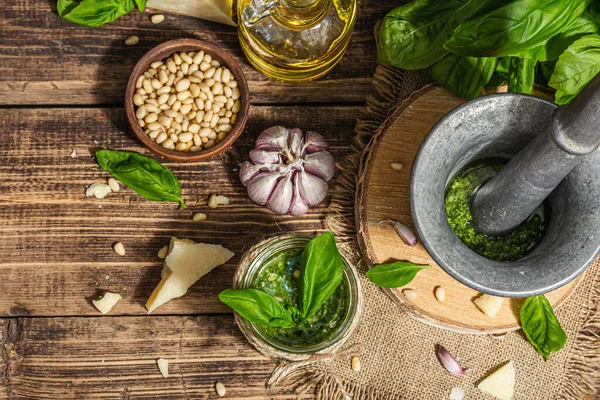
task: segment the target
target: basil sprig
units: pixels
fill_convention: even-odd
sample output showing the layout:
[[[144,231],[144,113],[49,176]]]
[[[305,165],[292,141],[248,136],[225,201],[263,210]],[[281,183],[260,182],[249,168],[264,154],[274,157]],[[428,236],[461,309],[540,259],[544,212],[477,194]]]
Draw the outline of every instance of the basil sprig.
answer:
[[[343,280],[343,264],[341,255],[336,245],[333,233],[327,232],[311,240],[304,249],[302,256],[302,265],[300,271],[299,302],[300,308],[287,304],[282,304],[272,296],[262,291],[255,289],[231,289],[220,292],[219,299],[248,321],[263,326],[291,328],[306,326],[308,318],[312,316],[333,294]]]
[[[185,208],[185,201],[181,198],[179,182],[172,172],[160,163],[149,157],[134,152],[110,150],[100,150],[95,153],[99,166],[134,191],[148,200],[153,201],[168,201],[179,202],[181,208]]]
[[[552,352],[556,352],[562,349],[567,341],[567,337],[553,311],[552,307],[547,299],[544,295],[539,295],[527,298],[521,308],[520,315],[521,323],[524,333],[530,342],[543,357],[547,360]]]
[[[378,33],[378,61],[400,69],[425,69],[434,80],[453,93],[467,100],[476,97],[484,87],[496,87],[508,81],[508,91],[531,94],[534,82],[551,90],[557,90],[555,100],[556,104],[567,104],[583,89],[600,70],[600,2],[593,0],[415,0],[395,8],[388,13]],[[511,68],[508,72],[507,61]]]
[[[428,265],[420,265],[405,261],[399,261],[389,264],[384,264],[378,265],[370,269],[366,274],[367,278],[368,278],[379,287],[394,288],[405,286],[413,280],[417,273],[431,267]]]
[[[270,295],[260,290],[254,289],[241,289],[237,290],[229,289],[219,293],[219,299],[224,303],[233,309],[244,318],[253,323],[258,325],[288,328],[294,327],[294,322],[291,315],[280,302]]]
[[[73,0],[57,0],[57,11],[61,17],[77,24],[89,27],[97,27],[114,21],[122,16],[127,14],[137,6],[140,12],[144,11],[146,6],[146,0],[83,0],[80,2]]]

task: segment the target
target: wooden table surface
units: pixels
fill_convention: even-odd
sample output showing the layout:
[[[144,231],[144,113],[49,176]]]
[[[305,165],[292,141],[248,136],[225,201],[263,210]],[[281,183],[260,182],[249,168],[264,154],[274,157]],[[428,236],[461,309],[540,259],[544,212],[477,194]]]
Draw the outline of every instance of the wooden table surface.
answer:
[[[272,81],[253,70],[242,56],[235,28],[170,14],[160,26],[151,24],[148,13],[134,12],[103,28],[89,29],[64,21],[56,15],[55,0],[2,0],[0,4],[0,259],[0,399],[81,399],[96,398],[215,399],[214,382],[224,382],[229,399],[297,398],[287,390],[265,390],[264,383],[275,364],[252,349],[233,323],[232,312],[218,301],[217,293],[229,287],[241,253],[264,236],[282,231],[311,235],[325,228],[324,219],[329,210],[326,202],[303,217],[275,216],[265,208],[254,205],[247,197],[234,169],[245,160],[258,134],[267,127],[278,124],[315,130],[325,135],[337,160],[348,156],[355,120],[369,90],[376,57],[373,29],[376,22],[398,1],[362,0],[351,44],[342,62],[322,80],[297,86]],[[220,157],[196,165],[165,162],[180,180],[188,208],[180,212],[174,204],[150,203],[126,188],[101,200],[84,196],[87,185],[107,179],[90,155],[98,147],[133,150],[148,154],[127,127],[122,106],[124,89],[130,71],[140,55],[161,42],[180,37],[194,37],[220,44],[239,60],[248,78],[253,106],[245,132],[235,145]],[[188,291],[187,295],[160,308],[149,317],[143,305],[159,279],[162,264],[155,254],[173,236],[221,244],[237,253],[231,261],[210,273]],[[117,291],[124,297],[108,316],[101,316],[90,301],[105,290]],[[212,192],[229,196],[231,205],[213,210],[207,208],[207,199]],[[156,358],[170,359],[170,377],[164,380],[156,367]],[[128,251],[124,258],[115,254],[110,246],[121,240]],[[210,216],[206,222],[192,223],[191,214],[204,211]],[[141,37],[138,46],[125,46],[124,40],[133,34]]]

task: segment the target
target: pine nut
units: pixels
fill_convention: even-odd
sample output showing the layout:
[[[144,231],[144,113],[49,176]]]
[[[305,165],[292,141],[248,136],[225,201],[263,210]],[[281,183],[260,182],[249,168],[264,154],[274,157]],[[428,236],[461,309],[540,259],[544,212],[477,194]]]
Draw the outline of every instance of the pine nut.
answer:
[[[205,144],[204,148],[207,149],[209,149],[213,147],[214,147],[215,143],[216,144],[214,140],[210,140]]]
[[[167,134],[163,132],[158,135],[156,139],[156,143],[161,144],[167,139]]]
[[[147,125],[147,126],[149,130],[163,129],[162,125],[161,124],[157,122],[154,122]]]
[[[184,151],[188,148],[187,147],[186,143],[180,142],[175,146],[175,149],[178,151]]]
[[[225,68],[222,73],[221,81],[224,83],[228,83],[231,79],[231,73],[229,69]]]
[[[443,287],[439,286],[435,289],[434,295],[439,302],[444,302],[445,300],[445,290]]]
[[[144,121],[148,124],[150,124],[156,122],[158,119],[158,114],[153,112],[153,113],[148,114],[144,119]]]
[[[164,245],[159,251],[158,250],[157,257],[161,259],[165,259],[167,257],[168,253],[169,246],[168,245]]]
[[[136,89],[138,89],[142,88],[142,84],[144,79],[144,77],[145,76],[141,75],[140,76],[136,82]]]
[[[185,63],[191,64],[193,63],[193,59],[187,54],[185,52],[181,52],[183,53],[180,53],[180,56]]]
[[[137,36],[131,36],[125,40],[125,44],[130,46],[131,45],[135,45],[139,43],[139,37]]]
[[[399,171],[403,169],[403,164],[399,163],[391,163],[391,165],[390,165],[393,170]]]
[[[190,81],[187,79],[182,79],[177,83],[175,87],[177,91],[178,92],[182,92],[188,90],[190,86]]]
[[[218,68],[215,73],[213,77],[214,80],[218,82],[222,82],[222,74],[223,70],[222,68]]]
[[[117,242],[113,247],[113,249],[118,255],[123,256],[127,253],[126,252],[124,245],[120,242]]]
[[[407,298],[413,300],[417,298],[417,293],[415,290],[409,289],[404,289],[402,292]]]
[[[210,63],[212,60],[212,56],[208,54],[205,54],[204,57],[204,61]]]
[[[175,53],[174,53],[172,57],[176,65],[181,65],[183,61],[182,60],[179,54]]]
[[[207,219],[207,215],[203,213],[197,213],[193,215],[192,220],[195,222],[203,221]]]
[[[361,365],[360,360],[357,356],[353,356],[351,360],[351,367],[353,371],[359,372],[361,369]]]
[[[203,51],[199,51],[198,54],[197,52],[193,58],[193,63],[197,65],[201,63],[202,62],[204,57],[204,53]]]
[[[155,92],[159,95],[168,94],[170,94],[170,93],[172,89],[170,86],[164,86],[160,88]]]
[[[156,14],[151,17],[151,22],[154,24],[158,24],[164,21],[165,17],[164,15],[160,14]]]
[[[220,382],[216,382],[215,387],[215,389],[219,397],[224,397],[226,393],[226,389],[224,385]]]
[[[145,106],[143,105],[141,105],[136,111],[136,116],[139,120],[140,119],[144,118],[147,114],[147,110]]]
[[[179,140],[180,142],[184,142],[186,143],[193,139],[193,133],[186,132],[179,135]]]
[[[161,145],[166,148],[169,148],[174,146],[173,140],[170,137],[163,142],[162,143]]]

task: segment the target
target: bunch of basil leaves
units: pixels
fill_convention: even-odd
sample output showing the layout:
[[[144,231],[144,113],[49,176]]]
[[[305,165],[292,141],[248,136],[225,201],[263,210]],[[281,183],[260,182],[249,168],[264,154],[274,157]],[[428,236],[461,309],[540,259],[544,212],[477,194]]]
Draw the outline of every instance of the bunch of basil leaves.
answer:
[[[343,264],[341,255],[336,245],[333,233],[327,232],[310,241],[303,251],[301,260],[298,307],[290,304],[281,303],[272,296],[258,289],[230,289],[219,293],[219,299],[245,319],[257,325],[264,326],[288,328],[300,327],[306,324],[307,319],[317,311],[332,295],[342,281],[343,277]]]
[[[378,34],[378,62],[409,70],[426,69],[432,78],[445,88],[467,101],[479,95],[483,87],[495,87],[507,83],[509,91],[530,94],[535,83],[556,91],[555,103],[567,105],[600,70],[600,0],[414,0],[408,4],[395,8],[385,17]]]
[[[57,0],[57,9],[59,16],[67,20],[83,26],[92,27],[97,27],[112,22],[136,8],[141,12],[145,10],[147,0],[83,0],[79,2],[74,0]]]
[[[554,313],[551,305],[544,295],[537,295],[526,299],[521,308],[520,314],[521,324],[524,332],[529,341],[544,358],[548,359],[552,352],[556,352],[563,348],[567,340],[567,337]],[[430,267],[426,265],[420,265],[405,261],[398,261],[393,263],[374,266],[366,274],[368,278],[378,286],[388,288],[396,288],[404,286],[411,282],[417,273]]]

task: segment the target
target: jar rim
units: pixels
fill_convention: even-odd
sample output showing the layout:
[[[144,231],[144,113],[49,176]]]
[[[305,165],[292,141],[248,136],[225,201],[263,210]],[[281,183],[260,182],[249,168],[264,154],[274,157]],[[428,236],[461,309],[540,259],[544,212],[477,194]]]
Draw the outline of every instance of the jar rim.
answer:
[[[263,333],[260,327],[242,318],[241,319],[251,332],[264,343],[277,350],[294,354],[309,354],[323,351],[334,345],[344,338],[354,324],[354,320],[359,317],[359,296],[360,286],[359,279],[356,272],[343,255],[342,255],[344,278],[343,283],[346,282],[348,289],[348,304],[343,321],[333,333],[321,342],[309,346],[301,347],[290,346]],[[298,236],[289,236],[276,239],[266,244],[253,259],[249,262],[248,267],[243,273],[239,281],[239,288],[242,289],[251,287],[253,279],[267,260],[280,252],[294,248],[305,247],[311,239],[306,237]]]

